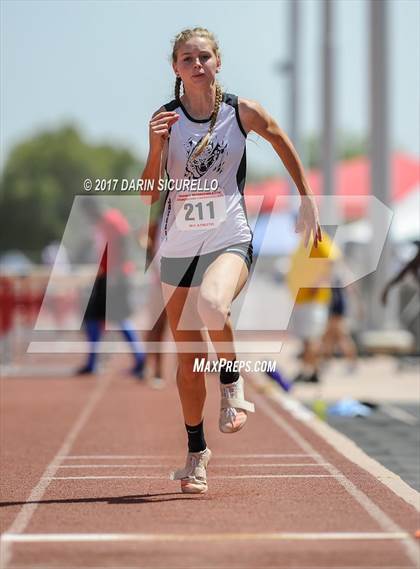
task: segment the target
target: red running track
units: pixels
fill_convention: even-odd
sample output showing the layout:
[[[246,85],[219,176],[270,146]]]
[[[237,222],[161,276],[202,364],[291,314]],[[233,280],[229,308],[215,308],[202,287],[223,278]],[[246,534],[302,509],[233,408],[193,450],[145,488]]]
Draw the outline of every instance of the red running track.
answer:
[[[209,492],[201,497],[180,494],[179,482],[169,480],[170,471],[185,464],[185,434],[175,383],[158,392],[114,371],[96,378],[42,379],[2,379],[2,473],[2,568],[53,568],[222,569],[272,568],[327,569],[362,568],[407,569],[419,566],[419,547],[413,536],[420,522],[416,510],[377,479],[337,451],[313,430],[310,423],[301,422],[254,387],[248,379],[247,396],[256,403],[256,413],[252,415],[243,431],[229,436],[218,432],[218,378],[209,376],[205,426],[208,444],[214,455],[208,472]]]

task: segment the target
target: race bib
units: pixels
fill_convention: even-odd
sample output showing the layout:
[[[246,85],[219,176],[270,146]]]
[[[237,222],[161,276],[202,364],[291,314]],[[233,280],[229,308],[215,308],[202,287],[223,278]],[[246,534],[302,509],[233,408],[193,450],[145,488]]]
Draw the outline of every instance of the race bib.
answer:
[[[223,191],[219,189],[217,191],[205,192],[178,192],[176,196],[175,203],[176,224],[179,230],[186,231],[213,229],[226,219],[226,206],[225,197]]]

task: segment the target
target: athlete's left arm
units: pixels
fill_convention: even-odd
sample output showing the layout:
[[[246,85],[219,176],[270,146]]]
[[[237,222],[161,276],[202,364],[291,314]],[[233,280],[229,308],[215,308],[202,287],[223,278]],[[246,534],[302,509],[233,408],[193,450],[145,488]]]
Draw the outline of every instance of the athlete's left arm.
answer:
[[[304,233],[305,246],[307,245],[312,234],[313,234],[315,246],[322,239],[317,206],[312,192],[307,181],[302,164],[296,151],[292,143],[286,134],[269,114],[258,102],[245,99],[239,99],[239,112],[242,125],[246,132],[254,131],[265,139],[270,142],[276,152],[282,161],[294,182],[302,198],[302,202],[299,213],[296,229]]]

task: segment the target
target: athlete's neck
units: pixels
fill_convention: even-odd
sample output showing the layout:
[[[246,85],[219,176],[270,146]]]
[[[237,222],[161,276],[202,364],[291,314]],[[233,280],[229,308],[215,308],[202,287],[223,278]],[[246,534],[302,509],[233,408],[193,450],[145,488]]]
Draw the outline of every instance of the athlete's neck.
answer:
[[[205,91],[202,90],[198,91],[190,90],[181,96],[181,102],[191,116],[198,120],[209,118],[213,113],[215,102],[215,95],[216,91],[215,87],[211,87]]]

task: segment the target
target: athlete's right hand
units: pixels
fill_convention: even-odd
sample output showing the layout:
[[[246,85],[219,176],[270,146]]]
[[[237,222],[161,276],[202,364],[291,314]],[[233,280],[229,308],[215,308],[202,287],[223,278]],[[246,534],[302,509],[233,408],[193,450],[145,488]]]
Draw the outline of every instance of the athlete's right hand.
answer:
[[[153,116],[149,123],[149,134],[150,148],[158,150],[162,150],[165,143],[169,136],[169,129],[179,118],[179,114],[173,111],[162,111]]]

